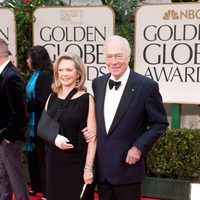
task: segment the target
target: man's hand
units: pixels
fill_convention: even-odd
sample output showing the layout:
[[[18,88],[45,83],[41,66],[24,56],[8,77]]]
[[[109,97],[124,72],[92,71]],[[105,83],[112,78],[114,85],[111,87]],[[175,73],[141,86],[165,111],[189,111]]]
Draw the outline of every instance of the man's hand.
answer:
[[[126,159],[126,163],[131,165],[137,163],[140,159],[141,155],[141,151],[137,148],[134,146],[131,148],[130,148],[127,154]]]
[[[96,137],[96,133],[94,131],[90,130],[86,127],[82,130],[84,137],[84,138],[87,143],[89,143]]]
[[[0,144],[1,144],[4,138],[4,133],[7,129],[8,128],[4,128],[0,130]]]

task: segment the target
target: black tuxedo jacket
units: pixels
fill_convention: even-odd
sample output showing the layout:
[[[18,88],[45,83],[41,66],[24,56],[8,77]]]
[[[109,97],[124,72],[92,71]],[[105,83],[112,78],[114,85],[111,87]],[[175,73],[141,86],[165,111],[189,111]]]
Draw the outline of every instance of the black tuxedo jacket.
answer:
[[[0,130],[1,138],[0,136],[1,141],[4,138],[12,142],[14,142],[17,140],[25,140],[25,136],[24,134],[27,122],[26,96],[25,84],[23,79],[20,73],[16,67],[10,62],[9,62],[3,71],[0,76]]]
[[[144,156],[158,138],[166,129],[168,125],[166,114],[159,91],[158,84],[152,80],[148,78],[136,73],[131,70],[130,74],[117,110],[114,118],[108,133],[106,131],[104,117],[104,100],[107,81],[109,80],[110,74],[99,77],[94,80],[92,85],[95,98],[96,115],[97,125],[97,148],[96,165],[97,175],[100,181],[104,181],[106,179],[112,184],[128,184],[141,181],[143,180],[145,175]],[[126,164],[125,159],[128,151],[134,144],[142,153],[142,159],[134,165],[130,165]]]

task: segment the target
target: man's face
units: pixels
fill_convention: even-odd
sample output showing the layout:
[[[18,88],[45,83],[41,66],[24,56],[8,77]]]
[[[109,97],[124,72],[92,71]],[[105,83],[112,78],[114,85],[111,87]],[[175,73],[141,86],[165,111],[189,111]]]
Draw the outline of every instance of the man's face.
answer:
[[[112,41],[108,43],[105,50],[105,62],[107,67],[109,71],[114,77],[117,80],[124,74],[128,66],[130,59],[128,52],[124,44],[120,41]]]

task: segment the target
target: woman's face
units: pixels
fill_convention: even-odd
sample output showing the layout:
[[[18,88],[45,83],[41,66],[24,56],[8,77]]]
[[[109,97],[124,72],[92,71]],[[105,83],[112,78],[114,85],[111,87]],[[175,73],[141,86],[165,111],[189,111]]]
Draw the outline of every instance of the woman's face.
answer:
[[[65,59],[61,60],[61,61],[58,66],[58,79],[62,86],[69,87],[75,87],[76,85],[77,80],[79,77],[79,75],[78,75],[76,67],[73,65],[75,65],[74,61]]]

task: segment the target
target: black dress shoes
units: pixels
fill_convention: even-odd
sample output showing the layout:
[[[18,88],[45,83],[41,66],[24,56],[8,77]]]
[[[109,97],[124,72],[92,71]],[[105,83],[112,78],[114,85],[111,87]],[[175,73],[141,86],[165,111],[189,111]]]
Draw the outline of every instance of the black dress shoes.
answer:
[[[28,194],[33,196],[37,193],[39,192],[37,191],[30,190],[29,192],[30,193]]]

